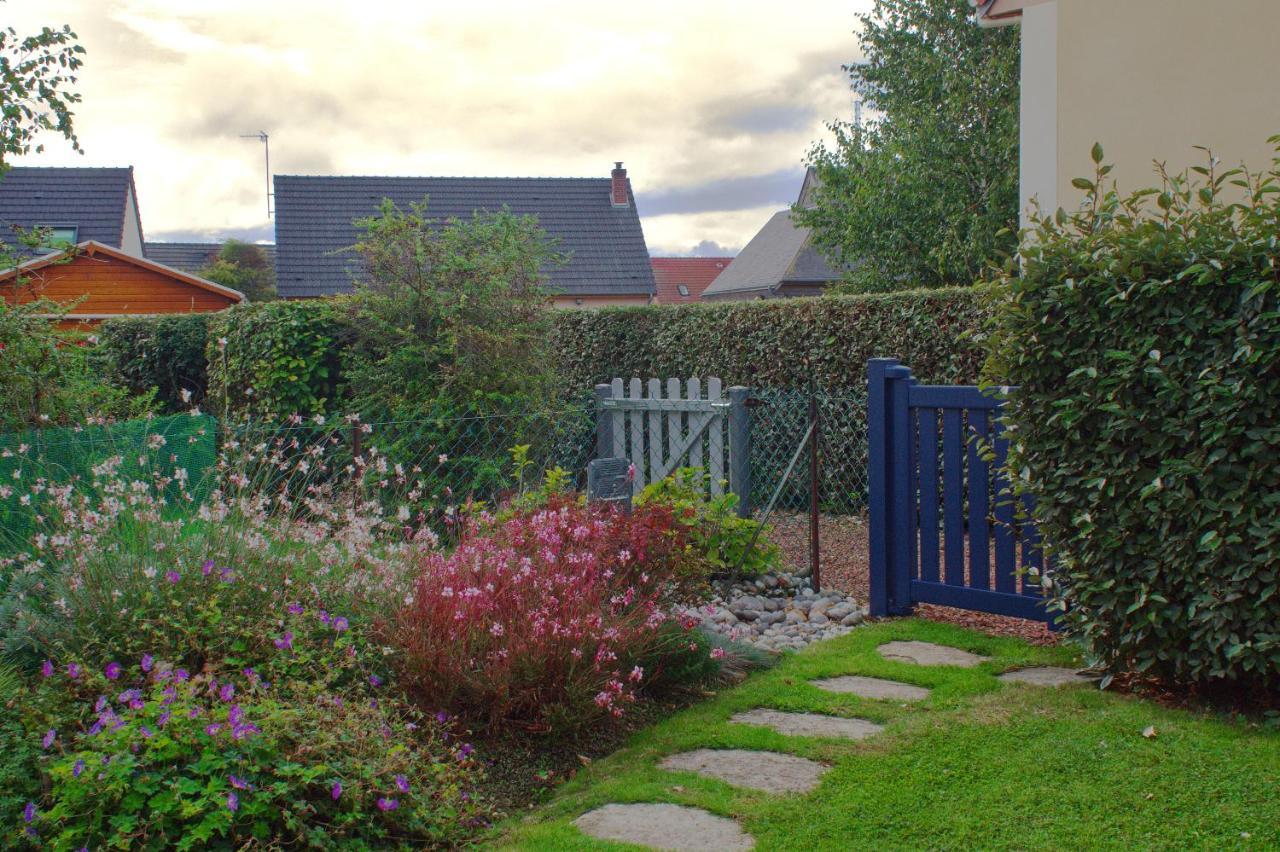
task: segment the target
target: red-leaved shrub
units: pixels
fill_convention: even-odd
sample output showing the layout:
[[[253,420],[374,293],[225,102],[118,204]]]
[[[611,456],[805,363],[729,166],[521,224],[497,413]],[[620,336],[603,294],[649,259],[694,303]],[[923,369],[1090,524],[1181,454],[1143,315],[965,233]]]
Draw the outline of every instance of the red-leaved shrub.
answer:
[[[518,513],[504,520],[475,522],[452,553],[431,552],[421,559],[411,598],[388,626],[387,641],[401,649],[402,682],[426,707],[444,709],[490,727],[506,721],[542,730],[576,726],[604,713],[621,716],[646,674],[629,663],[662,638],[658,634],[672,602],[687,597],[702,578],[700,565],[690,560],[683,533],[666,507],[641,508],[629,517],[611,508],[589,507],[562,499],[543,509]]]

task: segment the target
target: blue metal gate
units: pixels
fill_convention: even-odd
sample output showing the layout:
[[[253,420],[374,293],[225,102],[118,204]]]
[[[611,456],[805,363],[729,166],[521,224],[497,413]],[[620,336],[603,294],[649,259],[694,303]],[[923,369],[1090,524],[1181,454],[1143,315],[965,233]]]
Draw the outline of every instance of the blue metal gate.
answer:
[[[868,427],[870,478],[870,610],[872,615],[908,615],[916,603],[929,603],[1050,622],[1039,583],[1044,564],[1038,537],[1025,512],[1016,512],[1004,471],[1008,443],[999,415],[1001,401],[972,386],[935,386],[918,384],[907,368],[890,358],[869,361]]]

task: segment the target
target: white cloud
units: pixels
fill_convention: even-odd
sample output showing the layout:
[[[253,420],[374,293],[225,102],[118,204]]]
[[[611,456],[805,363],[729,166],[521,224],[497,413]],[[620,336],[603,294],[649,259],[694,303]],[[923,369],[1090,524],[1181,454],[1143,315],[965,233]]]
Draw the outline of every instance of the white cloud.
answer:
[[[145,229],[153,231],[240,229],[265,225],[262,147],[238,134],[266,129],[271,135],[272,168],[276,173],[605,175],[616,158],[625,161],[639,195],[798,168],[810,143],[825,135],[824,122],[850,112],[850,93],[839,64],[855,59],[854,12],[867,1],[813,0],[801,12],[772,2],[651,0],[643,5],[569,0],[451,4],[429,2],[266,0],[8,0],[5,16],[21,33],[46,24],[71,23],[87,48],[76,127],[87,155],[79,158],[50,137],[48,154],[25,161],[69,165],[134,165]],[[654,217],[644,222],[652,250],[688,249],[705,239],[739,247],[755,231],[746,225],[755,210]]]

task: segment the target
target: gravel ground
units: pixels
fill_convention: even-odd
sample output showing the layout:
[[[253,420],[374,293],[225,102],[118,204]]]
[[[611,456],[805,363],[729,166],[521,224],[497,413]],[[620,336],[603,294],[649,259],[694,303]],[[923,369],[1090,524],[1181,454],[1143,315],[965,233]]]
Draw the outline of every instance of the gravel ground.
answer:
[[[821,587],[842,591],[863,602],[869,601],[869,573],[868,532],[865,516],[820,515],[819,526]],[[980,631],[991,635],[1016,637],[1035,645],[1054,645],[1058,639],[1043,623],[921,603],[915,612],[920,617]],[[805,513],[775,513],[770,518],[766,534],[782,550],[784,567],[791,572],[809,566],[809,518]]]

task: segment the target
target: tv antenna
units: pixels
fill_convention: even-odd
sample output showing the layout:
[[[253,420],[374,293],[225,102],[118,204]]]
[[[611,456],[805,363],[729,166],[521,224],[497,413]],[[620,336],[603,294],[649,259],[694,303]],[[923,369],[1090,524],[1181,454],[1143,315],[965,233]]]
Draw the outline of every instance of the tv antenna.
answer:
[[[273,215],[272,204],[271,177],[269,155],[269,135],[264,131],[259,131],[255,133],[240,134],[240,138],[248,138],[260,140],[264,146],[265,170],[267,216],[270,221]]]

